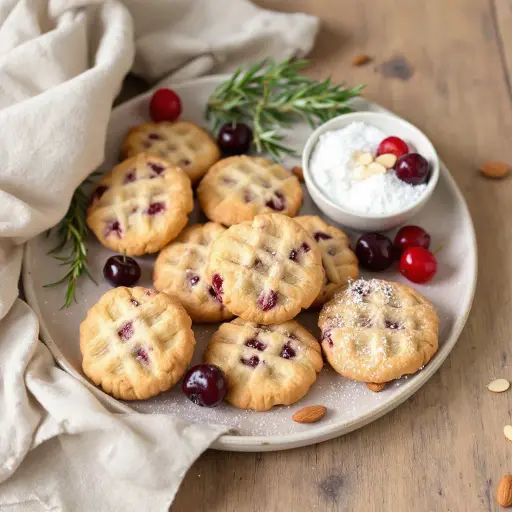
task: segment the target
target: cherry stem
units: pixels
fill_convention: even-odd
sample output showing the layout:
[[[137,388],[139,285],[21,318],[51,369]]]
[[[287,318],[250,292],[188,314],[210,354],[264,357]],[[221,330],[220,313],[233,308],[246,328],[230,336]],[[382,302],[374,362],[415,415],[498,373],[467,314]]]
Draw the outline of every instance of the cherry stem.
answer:
[[[126,264],[126,250],[123,250],[123,263]]]
[[[432,250],[432,254],[436,254],[443,248],[444,244],[445,243],[441,243],[439,247],[433,251]]]

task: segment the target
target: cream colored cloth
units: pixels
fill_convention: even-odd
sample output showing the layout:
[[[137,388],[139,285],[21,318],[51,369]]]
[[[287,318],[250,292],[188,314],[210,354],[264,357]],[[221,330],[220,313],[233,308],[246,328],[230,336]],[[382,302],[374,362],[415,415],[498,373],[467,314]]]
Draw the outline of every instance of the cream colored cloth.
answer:
[[[281,14],[262,10],[244,0],[141,0],[137,1],[65,0],[0,0],[0,402],[0,511],[166,511],[188,467],[224,431],[224,427],[193,424],[167,415],[111,414],[85,387],[56,366],[47,348],[38,339],[38,322],[32,310],[17,297],[24,241],[51,227],[64,215],[74,189],[103,159],[106,128],[113,100],[127,71],[132,70],[152,82],[172,72],[176,80],[209,72],[229,71],[241,63],[269,56],[279,58],[309,52],[319,24],[315,18],[300,14]]]

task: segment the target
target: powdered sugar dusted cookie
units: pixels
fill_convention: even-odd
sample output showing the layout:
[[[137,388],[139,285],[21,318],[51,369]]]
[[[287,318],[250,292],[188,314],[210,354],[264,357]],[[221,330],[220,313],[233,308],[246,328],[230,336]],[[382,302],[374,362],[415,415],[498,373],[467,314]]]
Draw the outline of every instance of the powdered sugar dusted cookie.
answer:
[[[207,171],[220,157],[220,152],[214,140],[203,128],[191,122],[185,121],[177,121],[173,122],[165,121],[157,123],[149,122],[132,128],[123,142],[122,151],[123,158],[127,158],[142,152],[147,152],[154,154],[183,169],[187,174],[193,184],[199,181]]]
[[[324,273],[321,260],[321,252],[314,240],[297,222],[287,216],[278,214],[258,215],[252,220],[231,227],[217,238],[211,246],[206,274],[218,297],[232,313],[247,320],[265,324],[276,324],[292,319],[304,308],[308,308],[317,296],[322,285]]]
[[[193,199],[190,181],[186,174],[178,168],[162,159],[146,153],[142,153],[117,165],[97,183],[92,193],[87,215],[87,223],[102,244],[116,252],[125,252],[129,255],[139,255],[156,252],[176,237],[187,223],[189,214],[193,207]]]
[[[252,219],[258,214],[269,213],[280,213],[290,216],[294,216],[300,207],[302,200],[302,190],[298,179],[292,174],[281,166],[264,158],[243,156],[234,156],[219,161],[210,169],[198,187],[198,196],[202,209],[210,220],[229,226]]]
[[[231,319],[233,316],[216,297],[216,293],[205,277],[205,272],[209,247],[218,236],[226,230],[219,224],[210,222],[205,224],[198,224],[188,227],[172,242],[161,251],[155,263],[153,279],[155,288],[166,293],[174,295],[180,300],[194,322],[217,322]]]
[[[224,323],[212,337],[205,353],[205,362],[219,366],[224,371],[228,384],[228,392],[225,399],[235,407],[263,411],[280,404],[289,405],[301,399],[315,381],[323,363],[319,344],[313,336],[297,322],[292,320],[284,323],[270,326],[263,326],[238,318],[229,323]]]
[[[167,390],[181,378],[192,358],[195,342],[190,318],[177,299],[156,291],[140,287],[129,288],[119,287],[109,291],[102,296],[97,304],[92,307],[80,327],[80,347],[83,357],[83,371],[95,384],[114,397],[126,400],[145,399]]]
[[[323,307],[319,320],[319,326],[322,331],[322,347],[328,361],[337,372],[348,378],[364,382],[383,383],[417,371],[429,362],[438,349],[438,317],[431,303],[416,291],[406,285],[373,279],[368,281],[360,280],[352,282]]]
[[[316,241],[321,250],[323,266],[325,271],[325,275],[323,285],[319,295],[314,301],[313,306],[320,306],[327,301],[331,299],[335,292],[345,285],[349,280],[353,280],[357,278],[359,274],[357,257],[350,248],[350,241],[344,232],[337,228],[330,225],[318,216],[301,216],[294,218]]]

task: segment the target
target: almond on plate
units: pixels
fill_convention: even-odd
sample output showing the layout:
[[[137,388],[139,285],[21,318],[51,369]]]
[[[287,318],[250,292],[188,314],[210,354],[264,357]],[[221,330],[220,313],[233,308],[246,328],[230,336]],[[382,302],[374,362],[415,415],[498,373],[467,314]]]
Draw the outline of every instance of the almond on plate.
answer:
[[[355,66],[361,66],[367,64],[371,59],[370,55],[364,54],[353,56],[352,63]]]
[[[302,167],[298,166],[295,166],[291,168],[292,172],[299,180],[299,181],[304,182],[304,178],[303,171]]]
[[[386,384],[387,383],[375,383],[367,382],[366,385],[366,387],[370,390],[374,392],[379,392],[383,390],[385,388]]]
[[[314,405],[310,406],[306,406],[298,411],[293,415],[292,420],[299,423],[314,423],[320,420],[325,415],[327,408],[321,405]]]

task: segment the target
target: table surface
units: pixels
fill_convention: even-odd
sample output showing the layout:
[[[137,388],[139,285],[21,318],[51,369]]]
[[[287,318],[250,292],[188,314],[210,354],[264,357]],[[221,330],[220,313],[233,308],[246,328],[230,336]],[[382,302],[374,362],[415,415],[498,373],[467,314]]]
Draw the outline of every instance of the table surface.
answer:
[[[208,451],[194,464],[184,480],[171,511],[176,512],[323,510],[332,511],[500,511],[495,501],[495,488],[502,474],[512,471],[512,445],[503,437],[503,426],[511,422],[512,392],[494,395],[486,390],[486,384],[495,377],[512,378],[510,332],[512,265],[512,228],[507,225],[512,191],[512,178],[502,181],[485,180],[477,171],[482,162],[494,159],[512,162],[512,2],[508,0],[430,0],[426,1],[392,0],[381,2],[366,0],[260,0],[256,3],[274,10],[307,12],[321,17],[322,25],[308,73],[317,78],[331,77],[349,84],[366,83],[365,95],[415,124],[428,134],[466,197],[475,225],[479,247],[479,280],[472,313],[455,349],[439,371],[418,393],[391,413],[363,429],[322,444],[284,452],[254,454]],[[357,68],[351,64],[353,56],[364,53],[374,57],[370,64]]]

